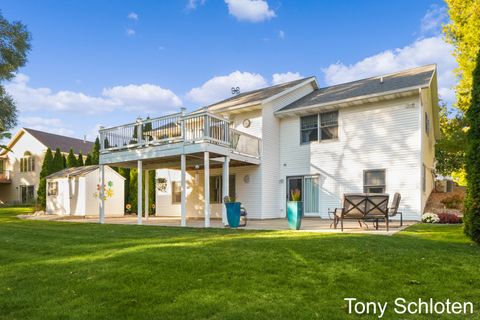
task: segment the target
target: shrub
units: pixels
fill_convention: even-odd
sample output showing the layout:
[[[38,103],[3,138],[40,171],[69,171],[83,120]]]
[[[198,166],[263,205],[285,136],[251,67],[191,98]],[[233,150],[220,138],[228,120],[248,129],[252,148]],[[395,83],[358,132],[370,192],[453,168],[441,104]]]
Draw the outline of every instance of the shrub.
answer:
[[[440,213],[437,215],[439,219],[439,223],[444,224],[457,224],[462,223],[462,221],[461,217],[456,214],[452,213],[445,212],[441,213]]]
[[[449,197],[444,198],[441,202],[446,208],[451,209],[461,209],[464,201],[464,197],[459,194],[456,194]]]
[[[440,220],[437,214],[431,213],[425,213],[422,217],[422,222],[427,223],[438,223]]]

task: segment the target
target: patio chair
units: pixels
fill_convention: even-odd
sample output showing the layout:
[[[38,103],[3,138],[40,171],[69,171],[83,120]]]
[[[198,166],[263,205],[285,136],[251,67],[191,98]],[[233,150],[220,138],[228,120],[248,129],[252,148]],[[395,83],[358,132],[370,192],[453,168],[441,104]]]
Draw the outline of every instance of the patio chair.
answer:
[[[391,206],[388,211],[388,213],[389,219],[397,215],[401,216],[400,217],[400,226],[403,226],[403,213],[399,211],[398,212],[399,206],[399,202],[400,204],[401,196],[398,192],[394,194],[393,200]]]
[[[340,219],[341,229],[343,232],[343,220],[350,219],[357,220],[362,227],[362,222],[366,225],[365,221],[373,219],[376,223],[376,228],[378,231],[378,220],[383,219],[386,221],[387,231],[389,230],[388,219],[388,202],[389,194],[368,194],[361,193],[357,194],[345,194],[344,199],[343,208],[336,208],[333,222],[335,230]]]
[[[241,207],[240,212],[240,227],[245,227],[247,224],[247,212],[245,208],[243,207]]]
[[[389,194],[367,194],[367,200],[366,209],[365,220],[370,219],[375,219],[375,227],[378,231],[378,224],[380,219],[385,220],[387,231],[389,231],[389,225],[388,206]]]
[[[344,194],[344,198],[343,207],[335,209],[334,220],[334,228],[336,229],[340,219],[341,227],[342,232],[343,230],[343,219],[350,219],[357,220],[362,228],[361,220],[363,220],[365,215],[366,207],[366,194]]]

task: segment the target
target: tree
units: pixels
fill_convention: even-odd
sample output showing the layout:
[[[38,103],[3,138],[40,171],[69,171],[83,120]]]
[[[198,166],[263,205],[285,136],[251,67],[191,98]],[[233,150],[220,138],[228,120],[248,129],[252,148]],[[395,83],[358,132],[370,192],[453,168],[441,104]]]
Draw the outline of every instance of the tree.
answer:
[[[457,73],[459,80],[456,89],[457,106],[461,111],[466,112],[471,105],[472,81],[472,75],[475,68],[477,53],[480,47],[480,1],[476,0],[446,0],[449,10],[450,23],[444,27],[447,41],[454,45],[454,55],[458,64]]]
[[[466,195],[464,220],[465,222],[464,231],[470,238],[480,244],[480,51],[477,54],[477,62],[475,70],[472,77],[472,84],[471,105],[466,113],[466,117],[469,128],[467,134],[468,144],[466,156],[467,197]]]
[[[128,168],[119,168],[117,172],[125,178],[124,189],[124,201],[125,205],[129,203],[130,185],[130,169]]]
[[[465,152],[467,143],[466,136],[466,130],[467,126],[465,117],[461,111],[449,111],[445,103],[440,103],[440,129],[441,131],[440,138],[437,142],[435,149],[437,163],[436,170],[443,175],[447,176],[456,173],[464,172],[465,156]]]
[[[54,155],[53,160],[53,172],[57,172],[63,169],[64,167],[63,161],[63,157],[59,148],[57,148]]]
[[[138,194],[137,183],[138,179],[137,178],[137,169],[130,169],[129,171],[130,176],[129,181],[128,187],[129,186],[129,195],[128,202],[126,202],[132,206],[131,211],[133,212],[137,212],[137,192]]]
[[[90,153],[87,153],[87,155],[84,165],[87,166],[92,165],[92,157]]]
[[[77,167],[78,165],[77,160],[74,154],[73,149],[70,149],[68,156],[67,155],[66,166],[68,168]]]
[[[62,167],[63,169],[67,168],[67,159],[65,155],[63,153],[62,158]]]
[[[77,162],[77,166],[84,166],[84,162],[82,153],[81,151],[78,155]]]
[[[0,81],[6,80],[10,80],[15,77],[17,71],[20,67],[24,66],[27,61],[27,54],[30,49],[31,36],[24,25],[18,21],[10,22],[5,19],[0,12]],[[4,134],[4,131],[8,130],[16,125],[17,108],[11,96],[7,94],[4,88],[0,84],[0,134]]]
[[[100,141],[98,137],[97,137],[95,141],[94,146],[92,152],[92,164],[97,165],[99,164],[100,146]]]
[[[50,148],[48,148],[45,155],[43,162],[42,167],[40,174],[40,180],[38,189],[37,194],[37,201],[40,206],[44,209],[45,209],[46,205],[46,197],[47,193],[46,178],[49,175],[53,173],[53,162],[54,160],[52,152]]]

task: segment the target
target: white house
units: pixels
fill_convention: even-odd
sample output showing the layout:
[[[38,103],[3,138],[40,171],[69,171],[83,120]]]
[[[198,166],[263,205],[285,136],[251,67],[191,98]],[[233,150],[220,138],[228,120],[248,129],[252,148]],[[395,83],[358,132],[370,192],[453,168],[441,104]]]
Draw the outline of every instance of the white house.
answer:
[[[63,170],[47,176],[47,194],[46,213],[51,214],[81,216],[91,215],[97,213],[100,202],[100,173],[98,164],[89,166],[76,167]],[[124,212],[124,188],[125,178],[109,167],[104,168],[104,191],[103,193],[106,216],[123,216]]]
[[[0,204],[30,204],[34,202],[36,197],[40,180],[40,174],[45,154],[49,147],[53,153],[58,147],[63,155],[67,155],[71,148],[77,156],[80,152],[85,155],[92,150],[94,144],[88,141],[26,128],[21,128],[13,137],[7,145],[12,151],[0,150]]]
[[[105,164],[137,168],[147,172],[156,170],[156,215],[179,216],[184,226],[188,217],[203,217],[208,227],[211,217],[225,217],[221,200],[225,194],[235,195],[247,210],[250,218],[263,219],[286,217],[286,203],[292,189],[301,188],[306,216],[328,217],[328,208],[340,207],[344,192],[369,192],[402,193],[400,207],[405,219],[419,220],[428,197],[434,186],[434,148],[439,130],[436,65],[427,65],[422,67],[323,88],[311,77],[240,94],[188,114],[181,113],[100,130],[101,140],[109,143],[104,145],[100,157],[101,168]],[[140,189],[137,196],[142,197]]]

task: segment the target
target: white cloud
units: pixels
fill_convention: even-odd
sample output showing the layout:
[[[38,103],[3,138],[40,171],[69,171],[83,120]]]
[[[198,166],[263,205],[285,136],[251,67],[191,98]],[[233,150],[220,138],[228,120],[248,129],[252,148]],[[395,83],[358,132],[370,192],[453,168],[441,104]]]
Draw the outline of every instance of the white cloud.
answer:
[[[102,96],[92,96],[79,92],[63,90],[63,91],[54,92],[49,88],[33,88],[28,85],[29,77],[23,74],[18,74],[13,81],[5,85],[8,92],[13,96],[16,101],[20,111],[42,110],[74,112],[78,113],[95,114],[103,112],[110,112],[116,110],[151,112],[153,111],[161,113],[170,111],[182,105],[181,100],[170,90],[162,88],[156,85],[150,84],[118,86],[103,89]]]
[[[442,25],[448,23],[448,17],[447,8],[444,6],[439,6],[433,3],[422,19],[420,29],[422,36],[431,35],[439,35],[441,32]]]
[[[204,5],[206,0],[188,0],[186,8],[189,10],[195,10],[198,6],[199,5]]]
[[[130,111],[155,110],[156,107],[163,106],[170,108],[179,108],[182,104],[181,100],[169,89],[164,89],[158,86],[150,84],[136,85],[131,84],[126,86],[117,86],[104,89],[102,93],[104,97],[108,97],[116,101],[120,101],[126,110]]]
[[[382,52],[366,58],[353,64],[348,65],[338,62],[323,69],[324,79],[327,85],[332,85],[351,81],[363,78],[385,74],[433,63],[437,63],[438,71],[439,93],[441,98],[452,104],[454,98],[453,87],[456,82],[456,78],[453,72],[457,65],[455,60],[452,55],[453,49],[452,45],[445,42],[441,35],[417,40],[408,46]]]
[[[136,32],[134,29],[128,28],[126,30],[126,35],[129,36],[133,36],[137,33]]]
[[[65,127],[64,123],[60,119],[56,118],[31,117],[30,117],[19,117],[19,126],[52,133],[68,136],[74,136],[74,131]]]
[[[133,20],[138,20],[139,17],[137,13],[133,12],[130,12],[127,17],[128,19]]]
[[[285,34],[283,30],[280,30],[278,33],[278,37],[283,40],[285,38]]]
[[[272,75],[272,84],[275,85],[279,84],[296,80],[301,78],[304,76],[302,76],[297,72],[287,72],[285,73],[276,73]]]
[[[245,92],[263,87],[268,86],[268,82],[259,74],[245,72],[235,71],[226,76],[217,76],[205,82],[202,86],[191,89],[187,94],[187,99],[199,104],[207,105],[229,97],[232,95],[231,90],[232,87],[240,87],[241,92]]]
[[[266,1],[262,0],[225,0],[230,14],[235,17],[240,21],[259,22],[263,21],[268,20],[276,16],[275,12],[271,9]]]

